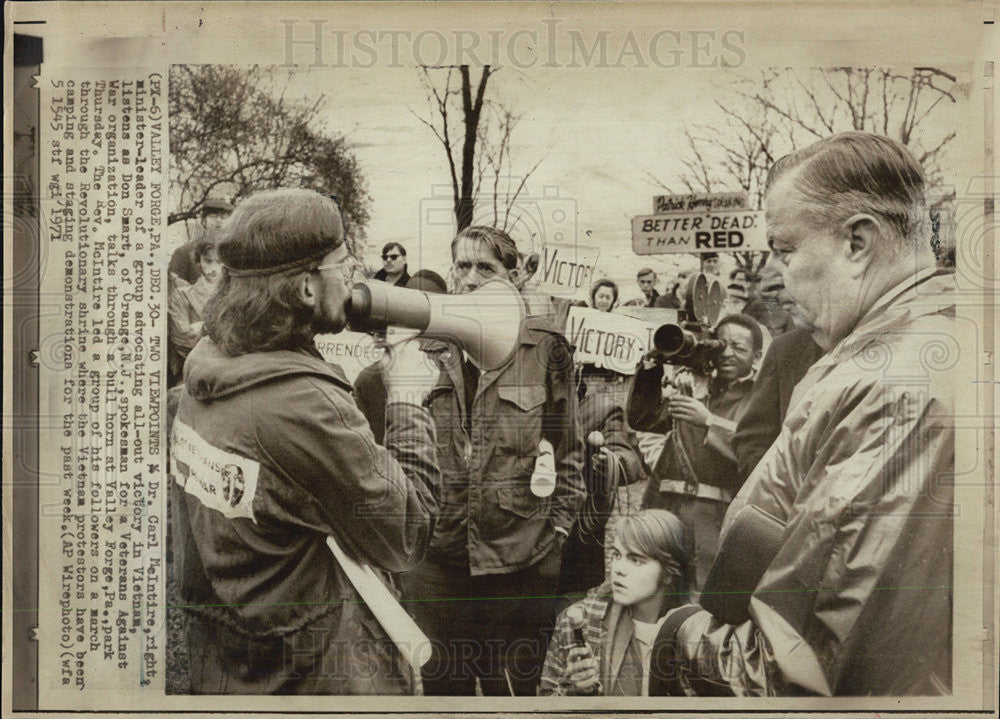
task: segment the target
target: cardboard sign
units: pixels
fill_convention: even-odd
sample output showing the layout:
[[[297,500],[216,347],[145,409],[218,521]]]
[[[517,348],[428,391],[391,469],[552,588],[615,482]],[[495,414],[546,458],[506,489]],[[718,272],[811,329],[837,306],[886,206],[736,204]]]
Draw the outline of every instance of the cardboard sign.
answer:
[[[685,212],[705,212],[747,209],[748,205],[748,197],[746,192],[732,192],[730,193],[693,193],[677,195],[660,195],[654,197],[653,208],[654,214]]]
[[[651,345],[653,333],[662,323],[630,317],[615,313],[603,312],[589,308],[572,307],[568,315],[566,325],[566,338],[574,348],[574,361],[594,365],[628,375],[634,374],[637,364]]]
[[[760,211],[726,211],[720,212],[681,213],[666,215],[637,216],[632,219],[632,231],[633,251],[639,255],[681,253],[696,253],[730,251],[768,251],[765,232],[764,213]]]
[[[353,384],[361,370],[381,359],[384,353],[384,349],[376,343],[372,335],[348,331],[344,331],[336,334],[317,335],[314,340],[314,344],[326,362],[340,366],[349,381]]]
[[[590,288],[594,279],[594,271],[599,255],[599,250],[595,248],[566,245],[548,244],[542,247],[539,267],[533,279],[538,281],[534,288],[540,293],[558,297],[581,299],[588,297]]]

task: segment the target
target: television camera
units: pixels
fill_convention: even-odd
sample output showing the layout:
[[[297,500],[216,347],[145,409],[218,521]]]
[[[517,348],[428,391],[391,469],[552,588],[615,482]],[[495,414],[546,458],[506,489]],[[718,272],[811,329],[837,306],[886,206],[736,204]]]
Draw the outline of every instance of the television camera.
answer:
[[[652,336],[653,348],[646,357],[657,362],[688,368],[697,374],[709,376],[714,368],[716,358],[725,347],[725,342],[715,338],[712,329],[719,318],[725,297],[725,292],[719,280],[699,272],[688,278],[683,306],[678,312],[678,323],[664,323],[656,329]]]

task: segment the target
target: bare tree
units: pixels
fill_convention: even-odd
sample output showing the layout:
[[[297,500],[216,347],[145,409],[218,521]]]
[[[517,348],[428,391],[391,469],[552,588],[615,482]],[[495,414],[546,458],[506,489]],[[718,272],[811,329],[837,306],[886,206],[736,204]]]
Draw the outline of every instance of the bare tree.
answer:
[[[171,65],[170,92],[171,210],[168,224],[195,218],[206,200],[223,188],[229,189],[234,200],[258,190],[280,187],[306,187],[336,196],[341,208],[349,247],[354,252],[362,245],[369,216],[370,201],[358,163],[345,138],[322,129],[322,110],[325,98],[321,95],[307,104],[293,102],[286,97],[290,76],[282,80],[269,70],[215,65]]]
[[[498,71],[485,64],[477,82],[472,76],[469,66],[421,66],[418,71],[427,96],[428,108],[426,117],[414,112],[415,116],[432,131],[444,149],[448,161],[457,229],[462,230],[470,225],[478,202],[488,200],[492,205],[493,225],[506,230],[511,220],[511,212],[531,175],[543,160],[538,161],[520,177],[514,173],[511,150],[513,133],[521,118],[501,102],[486,95],[489,79]]]
[[[932,195],[932,216],[954,200],[954,193],[942,187],[941,157],[955,137],[955,131],[936,129],[928,120],[956,101],[956,94],[964,91],[954,76],[938,68],[916,67],[902,72],[887,68],[838,67],[800,71],[789,68],[762,70],[757,78],[735,75],[727,86],[727,100],[715,102],[723,119],[722,123],[689,125],[685,129],[685,148],[679,159],[683,169],[676,176],[676,185],[688,192],[716,192],[740,189],[747,192],[752,207],[761,208],[767,171],[778,157],[833,133],[849,130],[869,131],[892,137],[908,147],[925,170]],[[753,277],[766,259],[766,253],[737,253],[737,262]],[[647,172],[647,176],[668,192],[672,192],[671,186]]]

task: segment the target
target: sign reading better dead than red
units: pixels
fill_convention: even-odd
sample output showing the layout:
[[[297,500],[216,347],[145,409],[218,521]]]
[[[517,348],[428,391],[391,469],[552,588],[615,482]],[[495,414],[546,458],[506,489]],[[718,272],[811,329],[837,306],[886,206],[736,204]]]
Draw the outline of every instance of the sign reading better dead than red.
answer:
[[[736,210],[639,216],[632,219],[632,231],[633,251],[639,255],[681,253],[695,253],[729,251],[764,251],[768,249],[766,240],[763,211]]]

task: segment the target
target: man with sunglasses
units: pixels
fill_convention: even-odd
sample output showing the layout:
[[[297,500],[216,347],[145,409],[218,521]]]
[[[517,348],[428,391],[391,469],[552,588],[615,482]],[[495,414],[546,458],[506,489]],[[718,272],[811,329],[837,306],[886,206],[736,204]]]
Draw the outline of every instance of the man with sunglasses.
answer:
[[[484,372],[452,350],[429,402],[436,429],[442,478],[441,511],[426,560],[403,579],[417,622],[434,643],[434,658],[422,668],[425,695],[475,695],[477,678],[483,695],[534,695],[553,620],[563,546],[573,526],[585,491],[581,474],[582,451],[571,353],[565,338],[543,317],[529,316],[521,322],[517,349],[504,366]],[[459,233],[452,243],[452,276],[458,295],[471,293],[497,277],[518,285],[518,254],[514,241],[503,230],[473,225]],[[550,460],[556,472],[555,487],[550,494],[532,489],[531,479],[537,464]],[[540,459],[546,442],[551,455]]]
[[[408,271],[405,248],[401,244],[394,242],[389,242],[384,245],[381,256],[383,263],[383,268],[376,273],[373,278],[397,286],[406,287],[410,277]]]
[[[206,335],[190,353],[184,370],[185,389],[171,433],[172,512],[175,570],[188,620],[188,652],[193,693],[399,694],[411,689],[400,656],[327,547],[327,535],[391,584],[388,574],[407,570],[424,556],[436,515],[439,474],[430,414],[419,404],[438,374],[411,342],[398,350],[388,368],[385,447],[377,444],[343,374],[323,361],[313,345],[314,334],[339,332],[346,326],[345,305],[356,264],[345,246],[341,216],[332,200],[308,190],[274,190],[248,197],[235,209],[217,248],[225,269],[218,292],[205,309]]]

